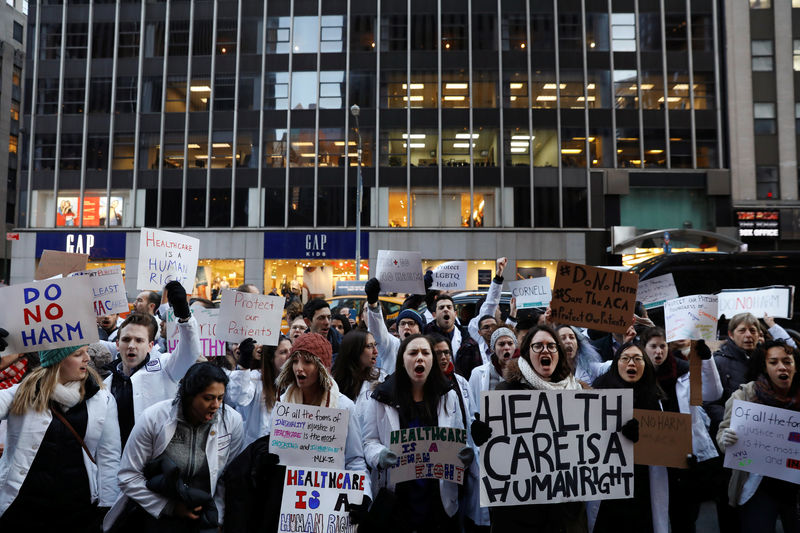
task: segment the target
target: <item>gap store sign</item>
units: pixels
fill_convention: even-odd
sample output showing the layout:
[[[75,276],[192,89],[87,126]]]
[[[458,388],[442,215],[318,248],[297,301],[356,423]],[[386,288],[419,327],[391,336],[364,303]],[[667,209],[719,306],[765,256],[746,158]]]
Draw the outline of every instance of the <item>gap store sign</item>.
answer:
[[[125,259],[126,239],[126,232],[45,232],[36,234],[36,258],[40,258],[44,249],[75,253],[88,254],[90,259]]]
[[[347,232],[264,232],[264,259],[355,259],[355,231]],[[367,232],[362,232],[361,237],[360,250],[362,259],[369,259],[369,236]]]

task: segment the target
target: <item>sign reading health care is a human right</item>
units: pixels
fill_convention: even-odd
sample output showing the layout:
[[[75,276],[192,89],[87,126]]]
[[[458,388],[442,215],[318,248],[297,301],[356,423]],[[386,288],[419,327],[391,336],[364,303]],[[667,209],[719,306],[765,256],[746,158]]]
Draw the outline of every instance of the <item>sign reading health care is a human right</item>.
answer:
[[[171,281],[177,281],[181,283],[187,292],[191,293],[194,287],[199,255],[199,239],[176,233],[142,227],[140,235],[139,260],[138,267],[137,290],[160,290]]]

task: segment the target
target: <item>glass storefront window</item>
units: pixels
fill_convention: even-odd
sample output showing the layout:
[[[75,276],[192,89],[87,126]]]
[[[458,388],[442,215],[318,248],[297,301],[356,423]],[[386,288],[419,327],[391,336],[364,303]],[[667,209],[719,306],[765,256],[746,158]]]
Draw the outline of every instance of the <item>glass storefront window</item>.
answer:
[[[34,215],[31,220],[32,226],[45,227],[52,226],[68,228],[73,227],[78,227],[83,219],[83,226],[88,228],[108,226],[113,227],[132,225],[132,214],[129,210],[131,190],[111,190],[110,203],[106,195],[106,189],[88,189],[84,191],[83,209],[80,209],[80,191],[72,189],[58,190],[58,196],[54,202],[53,191],[34,191],[32,198]]]
[[[221,297],[221,291],[225,289],[234,289],[244,282],[244,259],[200,259],[198,265],[195,289],[192,295],[212,300],[219,300]]]
[[[550,280],[552,285],[556,276],[557,261],[533,261],[517,260],[516,265],[516,269],[515,280],[521,280],[531,278],[547,276]]]
[[[351,259],[310,260],[296,259],[264,260],[264,283],[265,293],[269,293],[274,288],[281,295],[292,290],[293,286],[299,292],[303,302],[307,302],[311,297],[319,297],[328,298],[332,297],[337,281],[355,281],[355,261]],[[360,269],[360,274],[362,279],[369,275],[368,260],[362,259]]]

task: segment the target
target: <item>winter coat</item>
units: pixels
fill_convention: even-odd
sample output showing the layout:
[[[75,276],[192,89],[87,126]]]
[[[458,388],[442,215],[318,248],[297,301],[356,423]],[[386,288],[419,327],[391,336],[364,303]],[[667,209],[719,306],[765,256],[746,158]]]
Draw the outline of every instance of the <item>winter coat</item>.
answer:
[[[243,447],[247,447],[256,440],[270,433],[271,410],[266,407],[263,397],[262,375],[260,370],[236,370],[234,371],[225,371],[229,378],[229,382],[226,388],[225,401],[239,412],[243,420],[244,438]]]
[[[377,345],[378,355],[376,366],[387,374],[392,374],[395,370],[396,360],[401,340],[388,332],[383,316],[381,306],[377,305],[374,309],[368,306],[367,317],[367,324],[368,330],[373,336]]]
[[[471,400],[471,406],[473,415],[480,412],[481,391],[490,391],[490,376],[493,372],[497,376],[497,372],[492,362],[490,362],[475,368],[472,372],[469,379],[469,384]],[[499,376],[499,383],[504,381],[503,376]]]
[[[728,488],[729,505],[734,506],[744,505],[756,492],[764,476],[757,474],[741,470],[731,469],[731,476]],[[716,438],[721,451],[724,453],[726,448],[722,441],[721,437],[725,428],[730,428],[731,417],[734,400],[740,400],[750,402],[757,402],[755,390],[755,382],[753,381],[741,385],[739,389],[734,392],[725,404],[725,410],[723,419],[720,423]]]
[[[712,431],[716,431],[717,427],[723,418],[727,400],[746,380],[748,368],[749,355],[729,338],[714,355],[714,361],[717,367],[723,391],[722,395],[715,401],[704,402],[704,406],[711,420]]]
[[[503,282],[503,277],[494,276],[484,302],[475,316],[470,321],[468,325],[468,331],[471,337],[478,345],[478,350],[481,355],[482,359],[480,364],[485,364],[489,362],[492,353],[493,347],[489,347],[479,332],[479,324],[481,317],[488,315],[494,316],[499,303]]]
[[[688,372],[678,377],[675,385],[674,392],[679,408],[679,412],[692,415],[692,441],[693,453],[700,462],[719,456],[709,432],[710,420],[704,409],[700,406],[690,406],[690,373]],[[723,392],[716,364],[712,359],[702,361],[702,392],[704,400],[712,401],[719,398]],[[668,390],[668,394],[673,392]]]

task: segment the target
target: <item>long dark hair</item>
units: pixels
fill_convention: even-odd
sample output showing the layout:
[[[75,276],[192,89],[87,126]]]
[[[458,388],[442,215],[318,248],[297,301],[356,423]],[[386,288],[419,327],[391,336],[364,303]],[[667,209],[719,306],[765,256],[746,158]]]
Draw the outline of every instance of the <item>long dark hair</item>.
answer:
[[[224,387],[227,387],[229,379],[222,369],[208,362],[202,362],[195,364],[189,368],[183,378],[180,380],[176,397],[173,403],[180,404],[184,417],[189,412],[191,404],[195,397],[203,392],[213,383],[222,383]],[[223,417],[223,425],[225,422],[225,405],[224,401],[220,407]]]
[[[420,334],[413,334],[402,340],[398,349],[395,372],[395,398],[400,408],[401,419],[409,420],[414,412],[415,403],[413,397],[410,377],[407,372],[404,365],[404,354],[408,345],[414,340],[421,338],[425,339],[428,343],[431,351],[432,359],[431,369],[423,388],[423,404],[422,408],[424,417],[429,420],[437,420],[437,410],[440,398],[450,390],[451,386],[445,377],[433,353],[434,343],[430,337]]]
[[[572,374],[574,370],[557,333],[553,328],[547,325],[537,325],[528,330],[519,347],[521,356],[533,367],[530,356],[532,339],[540,330],[551,335],[557,346],[558,361],[554,370],[550,378],[550,382],[558,382],[564,380]]]
[[[614,356],[610,367],[605,374],[598,377],[593,384],[593,388],[601,389],[606,388],[632,388],[634,392],[634,407],[645,409],[659,409],[658,401],[666,399],[666,395],[661,388],[657,380],[655,368],[646,353],[645,349],[639,342],[629,341],[620,346]],[[643,358],[645,368],[642,376],[637,382],[632,384],[624,380],[619,373],[618,363],[622,353],[630,347],[636,347],[640,352]]]
[[[379,378],[379,371],[374,368],[363,369],[360,365],[360,358],[366,348],[369,333],[358,329],[353,329],[346,333],[342,339],[337,357],[332,368],[332,375],[342,393],[355,402],[364,381],[373,381]]]
[[[271,410],[275,403],[280,391],[277,390],[276,383],[277,374],[274,364],[275,354],[281,343],[285,341],[291,343],[291,339],[284,335],[280,335],[278,344],[275,346],[262,346],[261,368],[262,384],[262,397],[266,407]]]
[[[783,340],[767,340],[753,353],[748,362],[748,372],[745,378],[747,382],[757,380],[762,374],[768,376],[766,368],[766,356],[769,349],[778,347],[783,349],[785,352],[793,357],[795,367],[796,371],[789,390],[789,395],[793,396],[800,387],[800,377],[798,377],[800,368],[800,358],[797,350],[793,348]]]

